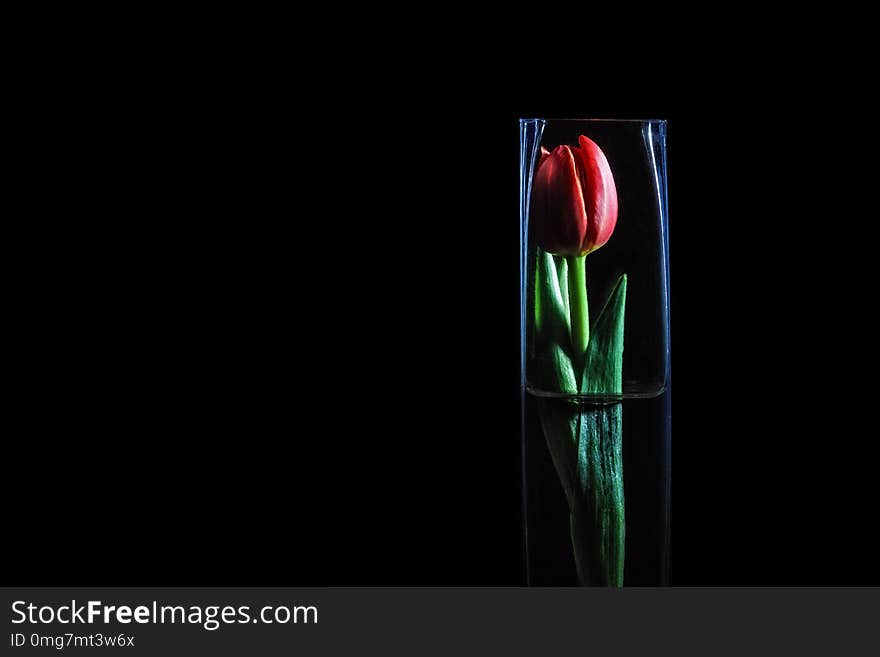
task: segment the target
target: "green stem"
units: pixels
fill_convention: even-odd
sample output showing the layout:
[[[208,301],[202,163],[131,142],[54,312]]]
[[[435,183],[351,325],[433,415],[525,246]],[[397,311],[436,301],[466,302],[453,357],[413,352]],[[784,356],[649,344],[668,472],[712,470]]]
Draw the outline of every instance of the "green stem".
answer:
[[[578,367],[582,366],[589,339],[589,321],[585,266],[586,256],[568,256],[566,260],[568,265],[568,289],[571,318],[571,335],[574,352],[574,361]]]

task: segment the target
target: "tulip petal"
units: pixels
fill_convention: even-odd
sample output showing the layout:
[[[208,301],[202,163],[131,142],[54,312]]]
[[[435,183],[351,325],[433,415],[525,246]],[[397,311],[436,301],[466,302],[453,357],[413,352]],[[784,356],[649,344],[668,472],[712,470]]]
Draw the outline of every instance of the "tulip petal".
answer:
[[[572,149],[578,159],[579,171],[583,180],[584,196],[584,205],[587,218],[585,239],[582,243],[581,253],[585,254],[595,250],[605,244],[611,236],[615,227],[618,213],[618,198],[613,176],[608,162],[603,152],[595,142],[582,135],[578,138],[580,147]]]
[[[543,159],[536,174],[533,189],[533,215],[531,223],[535,230],[537,242],[547,251],[556,255],[577,255],[587,236],[587,215],[585,210],[581,182],[572,148],[561,144]]]
[[[538,165],[538,169],[546,158],[550,156],[550,152],[543,146],[540,146],[540,151]]]

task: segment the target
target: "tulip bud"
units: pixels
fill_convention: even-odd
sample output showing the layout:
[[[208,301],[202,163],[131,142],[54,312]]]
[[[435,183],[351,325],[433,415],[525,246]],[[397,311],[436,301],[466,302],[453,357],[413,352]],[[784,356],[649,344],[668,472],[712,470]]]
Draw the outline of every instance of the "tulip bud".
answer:
[[[607,242],[613,232],[617,218],[618,202],[615,184],[607,159],[596,143],[581,134],[578,146],[559,145],[550,153],[542,147],[532,189],[531,225],[538,244],[544,251],[561,256],[583,256],[599,248]]]

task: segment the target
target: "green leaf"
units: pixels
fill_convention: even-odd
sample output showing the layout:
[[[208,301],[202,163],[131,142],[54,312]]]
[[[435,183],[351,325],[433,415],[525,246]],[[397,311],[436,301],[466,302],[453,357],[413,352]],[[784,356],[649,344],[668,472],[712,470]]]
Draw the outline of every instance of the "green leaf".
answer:
[[[535,320],[536,337],[543,343],[557,343],[566,350],[570,343],[570,334],[567,292],[560,287],[560,275],[566,281],[566,273],[564,259],[561,271],[557,272],[557,264],[554,256],[539,249],[536,273]]]
[[[627,283],[627,277],[624,273],[617,281],[599,315],[593,325],[585,359],[585,365],[581,381],[580,391],[584,394],[597,394],[618,395],[622,393],[622,373],[624,338],[624,321]]]
[[[535,366],[537,373],[539,386],[544,390],[566,394],[577,394],[578,390],[577,380],[570,357],[570,335],[569,322],[564,295],[559,283],[559,275],[554,257],[548,253],[539,250],[536,274],[535,330],[536,347],[535,352]]]
[[[567,394],[578,394],[577,380],[570,356],[570,331],[567,292],[567,266],[564,259],[555,257],[539,249],[536,271],[535,310],[535,346],[534,365],[539,387],[546,391]],[[570,506],[577,503],[576,449],[578,425],[578,407],[564,399],[539,399],[540,419],[553,461]]]
[[[563,308],[563,313],[567,323],[567,332],[570,337],[570,316],[568,278],[568,264],[566,258],[562,256],[553,256],[557,271],[557,275]]]

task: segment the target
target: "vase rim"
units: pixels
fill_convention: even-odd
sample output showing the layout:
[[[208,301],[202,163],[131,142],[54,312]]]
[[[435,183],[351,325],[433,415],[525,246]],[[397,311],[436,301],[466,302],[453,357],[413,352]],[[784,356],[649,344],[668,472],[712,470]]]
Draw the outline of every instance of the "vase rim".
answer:
[[[529,118],[519,118],[520,122],[545,121],[549,121],[588,122],[606,122],[629,123],[667,123],[667,119],[651,118],[584,118],[558,117],[531,117]]]

